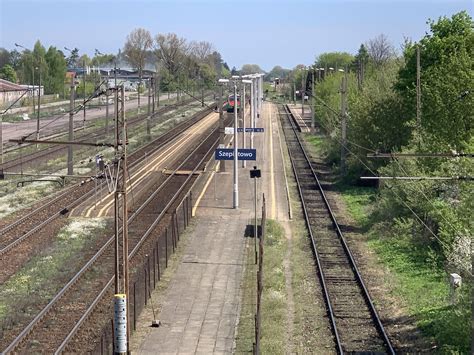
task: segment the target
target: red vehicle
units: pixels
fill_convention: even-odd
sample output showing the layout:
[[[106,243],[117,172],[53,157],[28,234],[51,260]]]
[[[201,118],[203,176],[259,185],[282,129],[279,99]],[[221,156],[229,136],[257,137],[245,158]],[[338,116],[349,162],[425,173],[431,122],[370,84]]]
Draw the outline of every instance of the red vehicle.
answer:
[[[234,95],[229,95],[228,99],[224,106],[224,109],[228,112],[234,112],[235,101],[234,96]],[[240,95],[237,95],[237,110],[239,110],[241,106],[241,104]]]

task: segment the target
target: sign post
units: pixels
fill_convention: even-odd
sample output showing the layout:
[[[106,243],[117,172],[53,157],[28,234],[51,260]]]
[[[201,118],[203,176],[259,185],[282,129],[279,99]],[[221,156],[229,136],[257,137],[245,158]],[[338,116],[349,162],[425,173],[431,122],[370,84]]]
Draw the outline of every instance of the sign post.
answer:
[[[254,228],[254,239],[255,259],[255,264],[259,263],[258,262],[257,247],[257,194],[257,178],[261,178],[261,170],[256,168],[258,167],[256,166],[255,165],[253,170],[250,170],[250,176],[254,181],[254,205],[255,209]]]

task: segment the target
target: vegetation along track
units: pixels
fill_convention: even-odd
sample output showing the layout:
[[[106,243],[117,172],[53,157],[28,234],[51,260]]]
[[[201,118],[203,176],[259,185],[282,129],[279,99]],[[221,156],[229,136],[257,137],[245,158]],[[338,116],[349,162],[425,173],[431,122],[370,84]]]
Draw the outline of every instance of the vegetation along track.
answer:
[[[45,204],[41,204],[13,222],[0,230],[0,284],[6,281],[30,256],[44,245],[46,236],[54,236],[63,225],[69,211],[87,198],[95,194],[95,184],[89,183],[73,185]],[[172,140],[176,136],[197,122],[210,113],[211,109],[206,109],[194,115],[189,119],[174,127],[151,142],[131,154],[128,160],[130,169],[131,170],[148,156]]]
[[[323,290],[325,300],[335,339],[337,351],[341,353],[359,353],[386,352],[394,354],[392,346],[373,304],[351,253],[326,197],[317,175],[299,137],[291,114],[286,106],[280,106],[283,130],[286,138],[290,158],[295,176],[312,245]]]
[[[97,302],[97,294],[105,295],[105,289],[111,285],[114,266],[114,236],[112,236],[100,249],[37,316],[29,325],[24,328],[21,332],[5,350],[5,353],[22,352],[29,351],[51,353],[56,350],[81,318],[81,316]],[[185,154],[185,160],[176,169],[190,168],[190,162],[194,167],[188,176],[172,174],[163,182],[149,190],[153,192],[139,208],[132,213],[129,219],[129,234],[130,256],[133,267],[134,257],[141,255],[139,251],[141,246],[154,230],[167,211],[175,201],[178,195],[183,193],[183,189],[195,179],[192,171],[202,167],[206,158],[211,154],[218,141],[219,136],[218,127],[213,127],[211,134],[204,132],[197,148],[190,154]]]
[[[39,161],[50,159],[61,156],[67,151],[68,147],[63,145],[53,145],[28,154],[18,156],[13,159],[7,161],[0,165],[0,169],[11,172],[15,172],[22,171],[22,169],[33,165],[37,166]],[[105,139],[106,133],[105,126],[83,134],[79,137],[75,138],[77,142],[94,141],[101,139]],[[187,100],[177,103],[165,106],[156,111],[151,117],[152,119],[157,116],[160,116],[183,105],[186,105],[194,101],[194,99],[187,99]],[[127,120],[127,124],[129,128],[138,124],[143,123],[148,116],[148,114],[141,114]],[[109,132],[113,133],[113,127],[109,127]],[[109,119],[113,120],[113,114]]]

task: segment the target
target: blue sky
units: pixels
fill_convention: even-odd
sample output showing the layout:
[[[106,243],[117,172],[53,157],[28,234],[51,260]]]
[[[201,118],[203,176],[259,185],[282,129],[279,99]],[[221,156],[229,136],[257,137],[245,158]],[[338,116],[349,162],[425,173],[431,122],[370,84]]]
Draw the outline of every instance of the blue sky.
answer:
[[[428,29],[426,22],[428,18],[436,19],[441,16],[449,16],[464,9],[473,15],[473,0],[367,0],[363,1],[351,0],[244,0],[240,1],[218,0],[140,0],[132,1],[108,0],[0,0],[0,46],[12,50],[16,42],[30,49],[38,38],[46,46],[53,45],[61,49],[65,46],[79,48],[81,53],[93,54],[95,47],[104,53],[115,53],[122,47],[129,32],[138,27],[148,29],[152,34],[174,32],[189,40],[204,40],[213,43],[229,65],[239,67],[246,63],[258,64],[267,72],[275,65],[292,68],[298,64],[310,64],[319,53],[330,51],[344,51],[355,53],[361,44],[383,32],[398,50],[405,36],[417,41]]]

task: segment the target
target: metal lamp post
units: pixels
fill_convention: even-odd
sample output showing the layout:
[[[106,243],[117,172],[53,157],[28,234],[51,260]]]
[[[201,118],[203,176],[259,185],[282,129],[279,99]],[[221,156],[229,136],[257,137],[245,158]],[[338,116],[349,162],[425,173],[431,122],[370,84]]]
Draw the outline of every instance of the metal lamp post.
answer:
[[[250,84],[251,86],[251,92],[252,90],[253,82],[252,80],[244,79],[243,81],[242,79],[243,87],[243,107],[242,105],[243,113],[243,147],[245,150],[245,143],[246,145],[245,138],[245,131],[246,127],[245,122],[245,104],[246,100],[245,93],[245,84]],[[243,160],[243,162],[242,166],[245,167],[246,167],[246,160]],[[251,148],[253,148],[253,139],[251,138]],[[251,133],[251,137],[253,136],[253,130]]]
[[[233,208],[237,210],[239,205],[238,186],[238,142],[237,129],[238,125],[237,92],[237,83],[238,82],[234,81],[234,159],[233,170],[234,168],[233,175]]]

